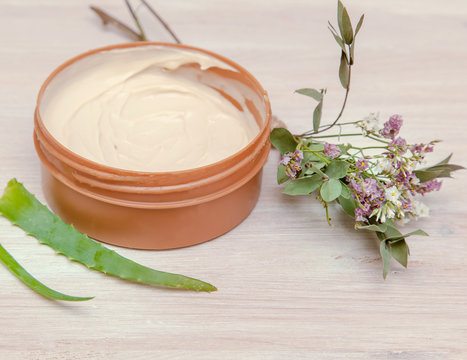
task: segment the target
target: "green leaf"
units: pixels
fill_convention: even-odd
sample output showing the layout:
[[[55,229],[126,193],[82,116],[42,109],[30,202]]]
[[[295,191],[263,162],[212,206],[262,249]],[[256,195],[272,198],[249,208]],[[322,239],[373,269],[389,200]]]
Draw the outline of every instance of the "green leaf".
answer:
[[[321,162],[322,160],[321,158],[317,156],[312,152],[305,150],[303,153],[303,163],[306,163],[310,161],[317,162]],[[315,151],[314,149],[313,151]],[[318,149],[317,151],[319,151]],[[324,163],[323,164],[324,166]]]
[[[342,11],[341,20],[339,23],[339,25],[342,37],[346,44],[350,45],[353,41],[353,31],[350,18],[347,11],[345,7],[343,7]]]
[[[316,163],[318,164],[313,163],[311,166],[311,170],[323,178],[328,178],[328,176],[320,170],[322,166],[320,165],[323,163]]]
[[[272,130],[270,137],[271,143],[279,150],[282,155],[288,152],[294,152],[298,143],[293,136],[287,129],[281,128],[276,128]]]
[[[339,179],[345,177],[349,168],[350,164],[348,162],[341,160],[334,160],[329,163],[325,172],[328,177],[335,179]]]
[[[330,179],[327,181],[323,182],[323,183],[320,190],[320,194],[323,200],[327,202],[333,201],[334,200],[340,196],[342,190],[342,186],[340,181],[336,179]]]
[[[353,198],[352,197],[352,193],[350,189],[346,184],[341,181],[342,187],[342,189],[341,196],[347,199]]]
[[[417,170],[413,171],[417,177],[421,182],[425,182],[436,178],[451,177],[451,172],[463,169],[465,168],[461,166],[453,164],[438,164],[425,169]]]
[[[19,279],[25,284],[33,290],[39,294],[48,298],[65,301],[83,301],[93,299],[93,297],[82,297],[70,296],[56,291],[48,287],[36,279],[19,264],[10,253],[8,253],[0,244],[0,261]]]
[[[286,185],[283,191],[283,193],[290,195],[307,195],[311,193],[319,187],[322,183],[322,177],[316,174],[310,177],[305,177],[293,180]]]
[[[385,233],[387,230],[387,226],[388,225],[380,223],[382,224],[359,225],[355,227],[358,229],[367,230],[377,232]]]
[[[324,144],[322,143],[317,143],[309,142],[307,146],[310,150],[317,152],[322,152],[324,149]]]
[[[401,234],[396,228],[395,232],[391,232],[391,230],[394,231],[395,228],[388,226],[388,228],[384,235],[386,235],[385,240],[399,240],[414,235],[425,236],[429,236],[429,234],[428,234],[422,230],[417,230],[410,232],[406,234]]]
[[[338,26],[342,37],[343,37],[343,13],[344,7],[341,1],[342,0],[338,0],[337,18],[338,22]]]
[[[346,52],[345,43],[343,39],[336,34],[331,30],[331,32],[336,41],[342,50],[342,51]]]
[[[313,113],[313,128],[314,132],[317,132],[319,129],[320,124],[321,120],[323,103],[323,100],[321,100],[316,107]]]
[[[339,147],[341,151],[341,155],[349,153],[348,152],[348,150],[353,146],[350,144],[339,144],[338,147]]]
[[[347,58],[345,53],[343,51],[341,54],[341,58],[339,70],[339,78],[342,85],[345,89],[347,89],[349,82],[349,71]]]
[[[277,182],[279,185],[282,184],[290,179],[288,175],[285,172],[286,166],[280,163],[277,169]]]
[[[337,198],[337,200],[338,202],[346,213],[350,216],[353,217],[355,217],[356,202],[355,201],[352,197],[348,198],[346,198],[342,195]]]
[[[436,164],[434,165],[437,165],[448,164],[453,154],[452,152],[448,157]]]
[[[3,195],[0,200],[0,213],[14,224],[20,227],[28,234],[38,239],[40,243],[50,246],[58,253],[63,255],[92,269],[127,280],[168,287],[188,289],[199,291],[213,291],[217,289],[212,285],[202,281],[181,275],[159,271],[142,265],[124,257],[112,250],[82,234],[72,226],[64,222],[36,199],[33,195],[26,190],[22,184],[13,179],[8,184]]]
[[[354,37],[356,37],[356,36],[358,33],[363,23],[364,17],[364,13],[360,18],[358,23],[357,24]]]
[[[380,244],[380,252],[382,257],[383,263],[383,277],[385,280],[390,269],[391,257],[392,259],[391,249],[386,242],[386,241],[382,240]]]
[[[409,249],[405,240],[406,239],[401,239],[401,240],[394,242],[390,244],[392,257],[402,265],[407,268],[408,261]]]
[[[323,93],[315,89],[311,88],[302,88],[304,89],[299,89],[294,92],[311,97],[317,101],[319,102],[320,101],[323,99]]]
[[[415,169],[414,173],[421,182],[425,182],[436,178],[451,177],[451,172],[459,170],[464,169],[464,167],[458,165],[448,164],[452,156],[452,152],[448,157],[433,166],[416,170]]]

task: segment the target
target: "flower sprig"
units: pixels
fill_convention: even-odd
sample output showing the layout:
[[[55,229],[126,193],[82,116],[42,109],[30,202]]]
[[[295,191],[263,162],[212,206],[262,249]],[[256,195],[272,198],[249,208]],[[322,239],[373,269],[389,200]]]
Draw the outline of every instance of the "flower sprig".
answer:
[[[336,119],[330,125],[321,125],[321,116],[326,89],[317,90],[310,88],[300,89],[295,92],[311,97],[318,102],[313,114],[313,129],[300,135],[294,135],[284,128],[275,128],[271,133],[271,143],[282,153],[277,172],[277,182],[285,185],[283,192],[289,195],[306,195],[315,194],[326,210],[326,220],[331,224],[328,209],[330,203],[337,202],[347,214],[355,219],[355,228],[374,232],[380,241],[380,251],[383,261],[383,278],[387,277],[392,257],[406,268],[409,251],[406,238],[412,235],[427,235],[424,231],[418,230],[403,234],[397,228],[397,223],[428,216],[430,210],[418,199],[428,193],[440,190],[441,182],[438,178],[451,177],[451,173],[463,167],[449,163],[452,154],[434,166],[419,168],[425,161],[426,155],[432,152],[438,140],[434,140],[427,143],[410,144],[399,135],[403,122],[402,115],[393,115],[380,126],[379,114],[372,113],[360,120],[338,124],[344,110],[349,95],[351,68],[354,62],[354,52],[355,38],[363,23],[364,16],[362,14],[354,32],[346,9],[339,0],[337,13],[339,34],[329,22],[329,27],[341,50],[341,59],[339,69],[339,79],[346,92],[343,105]],[[322,140],[335,137],[339,139],[349,136],[361,136],[374,145],[361,147],[348,144],[334,144]],[[337,125],[341,128],[339,135],[317,135],[332,128]],[[343,133],[342,129],[352,126],[352,131]]]

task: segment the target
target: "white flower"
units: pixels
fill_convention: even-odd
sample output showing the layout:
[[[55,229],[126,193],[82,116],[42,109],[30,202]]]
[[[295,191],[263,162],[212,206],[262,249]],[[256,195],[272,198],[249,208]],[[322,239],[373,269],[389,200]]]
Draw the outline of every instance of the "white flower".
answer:
[[[383,173],[390,173],[394,172],[395,168],[394,170],[393,164],[391,160],[386,158],[381,158],[377,160],[377,162],[372,169],[373,173],[376,175]]]
[[[411,185],[414,185],[415,186],[419,184],[420,182],[419,178],[415,176],[411,177],[409,181]]]
[[[396,186],[393,186],[389,188],[386,188],[385,192],[386,196],[386,199],[397,205],[397,204],[401,203],[398,200],[401,194],[397,188]]]
[[[379,113],[370,113],[369,115],[362,120],[359,124],[359,125],[363,130],[364,135],[368,134],[369,133],[376,133],[380,130],[379,121]]]
[[[412,204],[412,214],[416,217],[428,217],[429,215],[429,207],[424,204],[418,201],[413,201]]]

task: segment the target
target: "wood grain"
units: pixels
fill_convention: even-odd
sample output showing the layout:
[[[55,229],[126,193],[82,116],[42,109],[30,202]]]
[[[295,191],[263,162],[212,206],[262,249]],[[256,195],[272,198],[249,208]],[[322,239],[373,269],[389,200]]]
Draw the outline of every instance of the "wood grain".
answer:
[[[431,236],[409,238],[411,254],[408,270],[395,264],[387,280],[383,281],[377,244],[370,234],[353,231],[352,222],[336,208],[332,208],[333,226],[328,228],[321,205],[309,198],[286,197],[275,184],[275,168],[279,155],[273,151],[264,170],[263,187],[259,203],[249,218],[231,232],[211,242],[190,248],[161,252],[120,249],[121,254],[155,268],[195,276],[215,284],[219,292],[204,294],[157,289],[107,277],[64,259],[0,218],[0,242],[32,273],[51,287],[75,295],[97,297],[89,303],[67,304],[50,301],[34,294],[5,269],[0,267],[0,359],[348,359],[467,359],[467,278],[465,274],[467,246],[465,239],[467,210],[465,190],[466,172],[459,172],[454,180],[445,180],[441,192],[424,197],[431,210],[431,218],[408,225],[407,229],[422,228]],[[412,142],[443,138],[432,158],[433,163],[454,151],[453,161],[465,166],[467,50],[467,3],[462,0],[437,1],[423,0],[382,2],[358,0],[346,4],[355,23],[363,11],[366,20],[358,38],[350,104],[344,116],[347,120],[359,119],[371,112],[380,111],[382,119],[399,112],[405,119],[403,134]],[[328,19],[335,22],[335,1],[245,1],[151,1],[185,44],[202,47],[231,58],[252,72],[269,92],[274,113],[296,132],[310,129],[313,103],[292,91],[302,87],[328,87],[323,119],[329,122],[338,111],[343,94],[337,76],[339,55],[337,46],[326,28]],[[39,165],[32,143],[33,113],[38,89],[50,72],[67,59],[92,48],[125,41],[117,32],[102,28],[99,20],[82,1],[27,0],[19,2],[1,0],[0,5],[0,185],[15,176],[42,200]],[[96,0],[95,5],[105,9],[115,16],[131,22],[123,2]],[[161,27],[151,23],[147,33],[152,40],[172,41]],[[143,13],[144,22],[153,21],[149,14]]]

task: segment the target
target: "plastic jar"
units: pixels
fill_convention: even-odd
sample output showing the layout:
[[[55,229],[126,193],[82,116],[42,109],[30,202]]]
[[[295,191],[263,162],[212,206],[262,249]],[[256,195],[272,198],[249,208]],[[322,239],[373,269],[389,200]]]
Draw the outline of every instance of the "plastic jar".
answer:
[[[38,95],[34,126],[34,141],[36,150],[42,164],[42,187],[49,206],[66,222],[73,224],[78,230],[87,234],[91,237],[110,244],[136,249],[166,249],[184,247],[207,241],[225,233],[245,219],[255,206],[260,192],[262,169],[270,149],[269,139],[271,116],[270,106],[266,93],[252,75],[235,63],[211,52],[183,45],[159,43],[128,43],[94,50],[78,56],[61,65],[46,79]],[[177,47],[201,52],[218,59],[237,71],[227,71],[214,67],[209,78],[228,78],[243,84],[248,93],[247,108],[241,110],[251,112],[260,128],[259,134],[245,147],[233,155],[210,165],[187,170],[170,172],[142,172],[118,169],[99,164],[77,155],[59,143],[48,131],[41,119],[40,112],[41,100],[47,87],[59,72],[83,58],[102,51],[152,45]],[[228,89],[216,89],[236,106],[240,106],[231,96]],[[218,81],[214,81],[211,86],[215,89]]]

